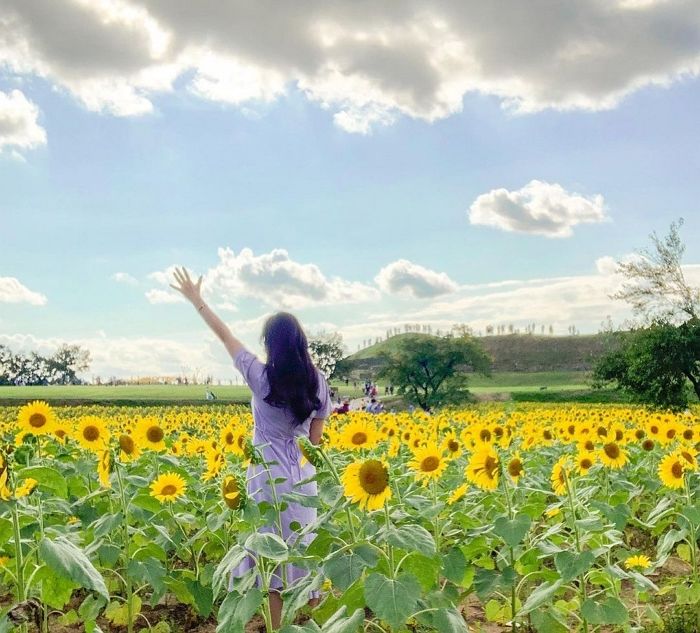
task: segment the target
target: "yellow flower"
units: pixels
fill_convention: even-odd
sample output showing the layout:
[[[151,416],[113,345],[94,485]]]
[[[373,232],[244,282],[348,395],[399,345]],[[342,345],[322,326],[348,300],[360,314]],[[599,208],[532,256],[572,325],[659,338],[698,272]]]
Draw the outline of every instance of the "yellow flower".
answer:
[[[409,463],[409,467],[415,471],[417,479],[424,482],[431,480],[438,479],[442,474],[447,466],[447,460],[443,458],[442,454],[435,444],[431,446],[421,447],[414,451],[413,458]]]
[[[520,478],[524,473],[524,466],[519,452],[516,452],[511,458],[508,463],[506,467],[508,473],[512,480],[517,484]]]
[[[551,475],[551,482],[554,493],[558,495],[563,495],[567,493],[567,480],[570,475],[570,458],[568,455],[564,455],[554,464]]]
[[[628,459],[626,451],[615,441],[605,443],[599,452],[599,458],[604,465],[614,469],[619,469],[627,463]]]
[[[470,460],[465,472],[466,478],[475,485],[485,490],[493,490],[498,486],[499,464],[499,460],[497,452],[493,446],[485,444],[477,447]]]
[[[461,485],[454,490],[446,502],[451,505],[462,499],[465,495],[468,490],[469,486],[467,483]]]
[[[31,478],[27,478],[15,491],[15,495],[14,495],[16,499],[22,498],[28,496],[35,488],[38,482]]]
[[[224,452],[215,448],[211,448],[206,452],[207,469],[203,475],[203,481],[209,481],[219,474],[226,462],[226,458]]]
[[[124,462],[130,462],[136,460],[141,455],[141,451],[133,436],[129,433],[123,433],[119,435],[118,443],[120,450],[120,459]]]
[[[378,440],[378,434],[373,422],[367,419],[360,419],[349,422],[342,431],[342,435],[340,439],[342,447],[352,450],[369,449],[373,448],[376,444]]]
[[[651,560],[645,555],[634,555],[636,556],[631,556],[625,559],[624,564],[629,569],[635,569],[644,570],[648,569],[651,565]]]
[[[80,420],[74,436],[78,443],[85,449],[97,452],[103,450],[107,445],[109,438],[109,432],[106,427],[105,423],[101,418],[94,416],[86,416]]]
[[[103,488],[111,488],[110,477],[110,454],[109,450],[103,450],[98,453],[98,478]]]
[[[685,460],[677,453],[668,453],[659,464],[658,473],[659,478],[664,485],[670,488],[675,489],[683,488],[684,484],[685,464]]]
[[[582,451],[577,454],[576,459],[576,467],[580,475],[586,475],[589,471],[591,467],[595,464],[596,460],[595,454],[590,452]]]
[[[156,451],[160,451],[165,450],[165,432],[158,419],[154,417],[143,418],[138,421],[134,432],[135,440],[141,444],[145,448]]]
[[[224,478],[222,485],[222,497],[225,504],[232,510],[234,510],[240,507],[242,499],[242,488],[237,478],[231,475],[229,475]]]
[[[9,561],[10,560],[9,557],[5,556],[0,556],[0,568],[5,567]]]
[[[37,435],[53,434],[55,419],[55,415],[52,408],[46,402],[40,401],[35,401],[25,405],[20,409],[18,417],[18,422],[20,429],[26,433]]]
[[[385,462],[374,459],[363,461],[356,461],[347,466],[341,478],[344,488],[344,495],[365,510],[370,511],[381,508],[387,500],[391,498],[391,491],[389,483],[389,468]]]
[[[559,515],[561,512],[561,508],[559,507],[553,507],[545,511],[545,515],[549,518],[552,518]]]
[[[150,486],[152,496],[163,503],[175,501],[175,500],[186,493],[186,484],[184,480],[179,474],[170,472],[161,474]]]
[[[694,471],[698,469],[697,452],[694,448],[682,446],[676,452],[682,457],[684,461],[684,465],[686,469]]]
[[[447,454],[448,458],[453,459],[460,457],[463,451],[463,445],[454,430],[450,430],[444,437],[440,448]]]

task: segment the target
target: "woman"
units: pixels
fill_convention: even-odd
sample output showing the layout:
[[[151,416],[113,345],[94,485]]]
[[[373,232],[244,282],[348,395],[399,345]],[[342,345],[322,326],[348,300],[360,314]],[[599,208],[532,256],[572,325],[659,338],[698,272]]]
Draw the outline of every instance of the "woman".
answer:
[[[252,408],[254,424],[254,442],[267,465],[249,466],[247,486],[248,494],[254,501],[274,503],[275,496],[279,499],[286,493],[292,492],[309,496],[317,496],[316,481],[309,481],[315,473],[314,466],[307,462],[301,467],[301,453],[296,439],[307,436],[313,444],[320,444],[324,422],[331,412],[331,403],[328,386],[322,374],[314,366],[309,355],[306,336],[296,318],[286,313],[278,313],[268,319],[262,332],[267,357],[265,365],[248,351],[201,297],[202,276],[194,284],[185,268],[174,272],[176,284],[170,284],[188,299],[217,337],[221,340],[252,392]],[[309,526],[316,521],[316,509],[285,501],[286,507],[280,514],[282,536],[289,544],[294,543],[298,536],[290,524]],[[280,592],[283,588],[282,575],[289,586],[306,575],[308,570],[287,564],[272,580],[270,603],[273,628],[279,628],[282,606]],[[255,562],[249,559],[232,571],[231,583],[252,568]],[[303,544],[311,543],[316,534],[306,532],[301,539]],[[264,527],[264,531],[280,533],[276,524]],[[317,600],[318,592],[313,592],[311,598],[312,607]],[[279,481],[274,484],[274,495],[269,481]]]

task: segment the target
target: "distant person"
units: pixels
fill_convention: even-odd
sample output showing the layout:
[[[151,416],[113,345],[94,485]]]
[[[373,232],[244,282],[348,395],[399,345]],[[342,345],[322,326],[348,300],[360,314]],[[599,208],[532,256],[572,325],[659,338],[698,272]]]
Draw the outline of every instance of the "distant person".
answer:
[[[337,414],[344,415],[342,414],[347,414],[350,410],[350,403],[348,399],[345,399],[342,404],[342,405],[333,410],[335,414]]]
[[[376,398],[376,397],[378,394],[378,392],[376,384],[373,384],[371,387],[370,394],[369,394],[371,398]]]
[[[205,398],[208,402],[209,401],[217,400],[217,396],[210,390],[207,390],[206,393]]]

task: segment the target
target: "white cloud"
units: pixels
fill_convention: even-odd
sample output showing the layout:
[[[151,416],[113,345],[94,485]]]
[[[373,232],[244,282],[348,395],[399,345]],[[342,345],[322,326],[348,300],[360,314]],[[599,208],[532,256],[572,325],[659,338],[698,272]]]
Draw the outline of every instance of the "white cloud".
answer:
[[[377,289],[364,284],[324,275],[316,264],[302,263],[292,260],[285,249],[275,249],[257,256],[250,248],[244,248],[237,254],[229,248],[219,248],[218,253],[219,263],[204,274],[203,293],[209,298],[214,298],[229,309],[233,309],[241,298],[254,298],[273,308],[296,309],[308,306],[364,302],[378,297]],[[178,295],[159,289],[154,289],[145,293],[152,303],[170,302],[169,297]],[[166,270],[152,273],[148,277],[164,286],[171,282],[173,266]]]
[[[145,295],[148,301],[153,304],[167,304],[182,303],[185,301],[183,297],[179,295],[174,291],[170,291],[159,289],[151,289],[145,292]]]
[[[191,92],[203,98],[244,107],[244,103],[272,101],[294,88],[330,110],[337,125],[350,132],[367,133],[377,125],[389,125],[401,115],[433,121],[461,111],[464,95],[471,93],[496,95],[507,109],[529,113],[547,108],[595,110],[614,107],[626,95],[646,85],[663,85],[700,74],[700,17],[696,0],[657,2],[649,0],[586,0],[495,3],[476,0],[376,1],[369,6],[348,0],[336,2],[278,3],[240,3],[180,0],[6,0],[0,20],[0,64],[19,74],[36,74],[73,94],[90,109],[123,116],[151,113],[155,94],[173,90],[179,77]]]
[[[470,207],[468,215],[471,224],[489,226],[507,231],[535,234],[553,238],[570,237],[573,233],[573,226],[584,223],[598,223],[607,220],[603,198],[600,194],[588,197],[566,191],[561,185],[533,180],[519,190],[509,191],[503,188],[492,190],[477,197]]]
[[[31,149],[46,144],[46,132],[38,123],[39,112],[37,106],[33,103],[20,91],[15,89],[8,93],[0,91],[0,151],[9,147],[12,157],[21,161],[24,157],[17,151]],[[0,52],[0,62],[2,57]]]
[[[129,273],[121,272],[115,272],[110,278],[118,283],[129,285],[138,285],[138,280]]]
[[[382,291],[388,294],[394,294],[407,296],[420,299],[431,298],[454,292],[459,286],[444,272],[437,272],[404,259],[400,259],[383,267],[374,279]]]
[[[45,295],[31,290],[19,282],[19,280],[13,277],[0,277],[0,303],[26,303],[37,306],[44,306],[48,301]]]

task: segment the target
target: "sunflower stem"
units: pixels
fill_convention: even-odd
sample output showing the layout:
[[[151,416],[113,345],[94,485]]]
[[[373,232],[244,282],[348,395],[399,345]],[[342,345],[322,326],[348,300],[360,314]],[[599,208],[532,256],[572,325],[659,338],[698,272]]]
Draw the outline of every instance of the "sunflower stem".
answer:
[[[394,579],[395,575],[394,553],[392,545],[387,541],[388,554],[390,570],[391,574],[391,578]],[[387,532],[391,526],[391,522],[388,504],[385,500],[384,509],[385,517],[385,521]]]
[[[582,551],[579,532],[576,523],[576,515],[573,492],[568,473],[565,469],[562,470],[565,483],[571,516],[571,524],[575,539],[577,553],[580,555]],[[582,607],[587,598],[585,575],[582,573],[579,577],[581,606]],[[588,624],[587,619],[581,614],[581,620],[584,633],[588,633]]]
[[[114,460],[115,470],[119,487],[120,499],[122,515],[122,527],[124,543],[124,547],[123,551],[124,557],[124,574],[123,579],[125,588],[127,605],[127,629],[128,633],[132,633],[134,625],[133,604],[133,589],[131,580],[128,569],[130,542],[128,518],[128,508],[126,500],[119,461]]]

